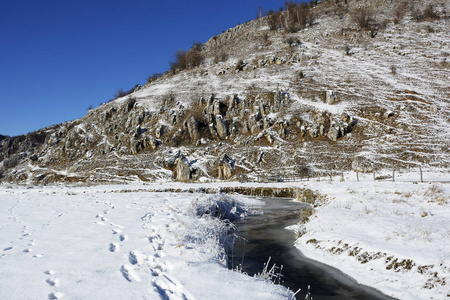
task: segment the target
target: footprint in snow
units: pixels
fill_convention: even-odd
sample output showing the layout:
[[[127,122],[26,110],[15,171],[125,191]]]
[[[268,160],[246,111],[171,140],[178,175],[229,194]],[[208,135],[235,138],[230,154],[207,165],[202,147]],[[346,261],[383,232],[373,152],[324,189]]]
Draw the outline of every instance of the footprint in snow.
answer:
[[[43,254],[37,254],[32,256],[34,257],[32,258],[40,258],[44,256]]]
[[[44,274],[49,275],[53,275],[57,273],[53,270],[47,270],[43,272]]]
[[[119,234],[123,231],[122,230],[116,229],[112,229],[113,234]]]
[[[109,251],[114,252],[118,251],[120,249],[120,245],[115,243],[110,243],[109,247]]]
[[[59,286],[60,280],[57,278],[49,278],[45,280],[47,281],[46,282],[51,286]]]
[[[22,251],[25,253],[29,253],[33,251],[31,248],[29,248]]]
[[[127,241],[128,240],[128,236],[124,234],[122,234],[119,236],[119,240],[122,241]]]
[[[64,296],[64,294],[60,292],[54,292],[56,293],[52,293],[48,295],[48,299],[50,300],[54,300],[63,298]]]
[[[142,218],[141,216],[141,220],[148,222],[153,220],[153,214],[149,213],[146,213]]]
[[[133,267],[129,265],[122,265],[121,270],[121,272],[124,278],[129,281],[131,282],[134,281],[140,281],[140,279],[134,271]]]
[[[163,238],[158,234],[154,236],[149,236],[147,237],[149,241],[152,245],[155,251],[159,250],[163,250],[165,242]]]
[[[129,252],[129,259],[130,263],[134,265],[138,264],[142,264],[144,260],[144,256],[140,252],[133,250]]]
[[[176,280],[176,279],[172,277],[167,274],[163,274],[162,276],[157,279],[153,280],[152,284],[160,295],[162,299],[182,299],[186,300],[190,299],[194,299],[194,297],[183,290],[181,283]]]
[[[8,251],[13,249],[15,247],[13,246],[9,246],[11,247],[4,248],[3,251]]]

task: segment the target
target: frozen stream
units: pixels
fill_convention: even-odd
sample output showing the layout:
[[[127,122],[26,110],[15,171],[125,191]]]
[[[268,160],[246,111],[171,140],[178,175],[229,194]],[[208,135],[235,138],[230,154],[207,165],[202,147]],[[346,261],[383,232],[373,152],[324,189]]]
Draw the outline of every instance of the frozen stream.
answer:
[[[267,204],[260,209],[265,213],[252,215],[244,220],[239,220],[234,222],[240,231],[240,235],[246,239],[248,243],[237,241],[235,245],[232,264],[234,268],[243,262],[242,271],[247,273],[251,276],[261,271],[265,262],[271,257],[270,268],[274,263],[278,266],[283,266],[282,273],[282,284],[294,291],[301,290],[297,295],[297,299],[304,299],[309,284],[311,288],[311,294],[315,300],[330,299],[393,299],[372,288],[357,284],[353,279],[336,269],[304,257],[294,246],[295,234],[285,228],[298,222],[300,211],[307,205],[286,199],[278,198],[266,198],[262,200]]]

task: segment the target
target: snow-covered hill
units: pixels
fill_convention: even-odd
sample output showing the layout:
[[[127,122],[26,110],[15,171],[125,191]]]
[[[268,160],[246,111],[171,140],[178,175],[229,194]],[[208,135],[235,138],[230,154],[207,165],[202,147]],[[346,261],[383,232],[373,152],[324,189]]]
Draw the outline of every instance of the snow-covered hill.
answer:
[[[270,17],[254,20],[226,31],[201,46],[204,61],[197,67],[176,70],[136,88],[135,92],[89,111],[85,117],[22,136],[2,139],[0,179],[13,182],[44,183],[57,181],[124,182],[176,178],[183,181],[217,178],[225,179],[279,172],[313,174],[335,170],[349,170],[355,156],[364,156],[375,162],[377,168],[429,168],[445,170],[449,167],[450,116],[447,108],[450,100],[449,54],[450,50],[449,1],[323,1],[308,10],[315,17],[306,28],[287,31],[283,29],[270,30]],[[361,6],[370,11],[370,27],[363,29],[354,21]],[[426,18],[430,2],[434,16]]]

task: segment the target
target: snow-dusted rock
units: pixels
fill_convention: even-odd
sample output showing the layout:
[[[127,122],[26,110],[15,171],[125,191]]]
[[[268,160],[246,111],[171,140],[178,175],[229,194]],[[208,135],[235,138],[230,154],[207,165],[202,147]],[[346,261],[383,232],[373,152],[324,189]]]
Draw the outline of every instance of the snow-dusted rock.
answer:
[[[235,165],[236,159],[235,159],[231,157],[226,154],[223,154],[219,161],[218,172],[218,177],[221,181],[222,180],[230,179],[235,168]]]
[[[192,117],[185,123],[190,137],[194,145],[195,144],[200,140],[200,137],[198,129],[198,125],[194,117]]]
[[[332,105],[338,102],[339,102],[339,94],[335,91],[329,90],[327,91],[326,92],[326,103],[330,105]]]
[[[226,119],[225,121],[221,115],[216,115],[216,128],[218,137],[223,140],[224,139],[228,136],[228,125]]]
[[[177,160],[176,173],[176,179],[181,182],[189,182],[191,177],[190,174],[189,162],[185,156],[184,155],[180,155]]]

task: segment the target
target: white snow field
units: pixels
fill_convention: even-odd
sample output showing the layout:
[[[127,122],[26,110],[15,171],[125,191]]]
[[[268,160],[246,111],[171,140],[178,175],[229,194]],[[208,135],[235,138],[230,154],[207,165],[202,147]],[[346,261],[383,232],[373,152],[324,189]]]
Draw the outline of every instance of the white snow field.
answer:
[[[63,187],[7,188],[0,185],[0,299],[289,299],[294,294],[283,287],[227,269],[223,256],[223,248],[219,245],[217,236],[224,227],[217,219],[196,217],[193,202],[208,200],[213,195],[157,193],[121,193],[112,191],[126,188],[109,186],[76,188]],[[257,200],[240,197],[249,204]]]
[[[338,268],[362,284],[375,287],[387,295],[400,299],[450,299],[450,173],[444,172],[424,173],[424,178],[433,182],[418,182],[418,175],[412,173],[396,174],[394,183],[390,180],[374,182],[372,175],[360,175],[358,183],[354,173],[346,173],[344,182],[340,177],[315,179],[301,182],[277,183],[249,183],[227,182],[183,184],[177,183],[154,183],[84,187],[24,187],[0,185],[0,299],[259,299],[289,299],[294,294],[283,287],[227,269],[224,259],[224,250],[217,238],[223,232],[224,224],[216,219],[196,216],[199,205],[220,196],[188,193],[157,193],[148,191],[156,189],[177,189],[182,190],[226,186],[296,187],[313,189],[325,196],[315,208],[307,223],[290,228],[298,232],[297,247],[305,256]],[[261,201],[250,197],[232,196],[250,206],[261,205]]]

